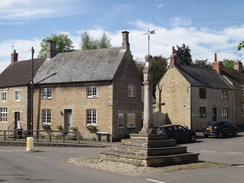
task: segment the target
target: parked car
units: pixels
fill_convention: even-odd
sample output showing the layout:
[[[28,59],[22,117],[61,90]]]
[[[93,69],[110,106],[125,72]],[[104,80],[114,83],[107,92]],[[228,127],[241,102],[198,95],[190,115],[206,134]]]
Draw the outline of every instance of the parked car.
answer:
[[[203,132],[204,137],[215,136],[219,137],[217,138],[221,138],[225,135],[229,135],[230,134],[234,136],[235,138],[237,135],[238,130],[236,126],[237,125],[232,125],[225,121],[211,121],[213,122],[208,122],[206,126],[204,127]]]
[[[167,134],[167,138],[170,139],[174,139],[178,141],[185,140],[189,140],[187,141],[194,142],[196,139],[196,134],[193,130],[189,130],[184,127],[180,125],[165,125],[163,126],[158,126],[156,130],[158,134]]]

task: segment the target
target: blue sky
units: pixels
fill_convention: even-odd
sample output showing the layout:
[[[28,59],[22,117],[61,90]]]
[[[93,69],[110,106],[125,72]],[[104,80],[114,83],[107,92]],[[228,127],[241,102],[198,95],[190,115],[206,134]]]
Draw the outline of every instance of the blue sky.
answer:
[[[244,50],[239,52],[236,50],[238,43],[244,40],[244,18],[243,14],[244,0],[184,0],[125,0],[121,1],[107,0],[9,0],[0,2],[0,72],[6,68],[10,62],[10,55],[14,48],[19,54],[19,60],[30,59],[31,47],[33,46],[35,50],[35,58],[40,50],[40,43],[42,39],[53,34],[67,33],[77,49],[79,49],[81,35],[84,31],[88,31],[93,38],[99,38],[105,31],[111,39],[112,46],[116,47],[121,46],[121,31],[126,30],[130,32],[130,41],[132,54],[136,60],[142,60],[147,53],[147,36],[141,35],[149,30],[155,30],[156,34],[151,35],[150,50],[150,55],[161,55],[165,57],[169,57],[171,53],[171,47],[184,44],[189,45],[193,59],[208,59],[211,63],[214,57],[214,53],[218,51],[218,60],[235,59],[244,60]]]

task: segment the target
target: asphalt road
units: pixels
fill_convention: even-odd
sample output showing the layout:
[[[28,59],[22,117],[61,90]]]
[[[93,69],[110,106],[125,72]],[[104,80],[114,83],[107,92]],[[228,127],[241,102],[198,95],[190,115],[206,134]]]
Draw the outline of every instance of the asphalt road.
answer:
[[[148,183],[152,182],[161,183],[196,183],[208,183],[212,182],[231,183],[243,183],[244,177],[244,133],[240,133],[238,137],[234,138],[223,138],[225,139],[209,138],[198,139],[196,143],[183,143],[179,145],[187,145],[188,151],[200,153],[200,160],[217,162],[229,164],[227,167],[202,169],[157,175],[147,176],[125,176],[103,171],[83,167],[79,167],[61,162],[60,159],[71,157],[93,155],[98,155],[100,151],[104,151],[107,149],[101,148],[74,148],[40,147],[35,147],[34,149],[39,152],[26,152],[24,147],[0,147],[0,182],[13,183],[41,183],[39,182],[64,183],[116,183],[124,182],[131,183]]]

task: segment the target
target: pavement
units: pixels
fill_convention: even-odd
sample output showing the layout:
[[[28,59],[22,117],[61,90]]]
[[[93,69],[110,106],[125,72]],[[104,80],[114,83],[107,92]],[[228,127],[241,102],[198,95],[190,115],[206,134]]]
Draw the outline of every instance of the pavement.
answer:
[[[41,146],[58,147],[108,147],[116,145],[122,143],[120,142],[114,142],[96,141],[80,141],[80,143],[78,143],[75,141],[73,142],[58,143],[56,142],[34,142],[34,146]],[[16,139],[16,141],[13,140],[9,141],[5,141],[2,139],[0,139],[0,146],[26,146],[26,141],[23,139]],[[202,132],[196,132],[197,138],[197,139],[204,138]],[[244,125],[240,126],[237,126],[239,132],[244,132]]]

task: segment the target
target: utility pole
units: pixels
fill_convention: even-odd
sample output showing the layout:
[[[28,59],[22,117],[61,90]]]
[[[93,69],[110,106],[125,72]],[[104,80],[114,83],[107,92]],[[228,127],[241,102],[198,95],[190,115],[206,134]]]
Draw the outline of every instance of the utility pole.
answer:
[[[30,100],[30,130],[32,130],[33,130],[33,108],[34,106],[33,107],[34,101],[33,103],[34,99],[33,95],[34,93],[34,80],[33,82],[34,76],[34,58],[33,60],[34,55],[34,51],[33,46],[31,50],[32,55],[31,62],[31,85],[30,98],[31,102]],[[32,134],[34,133],[31,131],[31,135]]]

